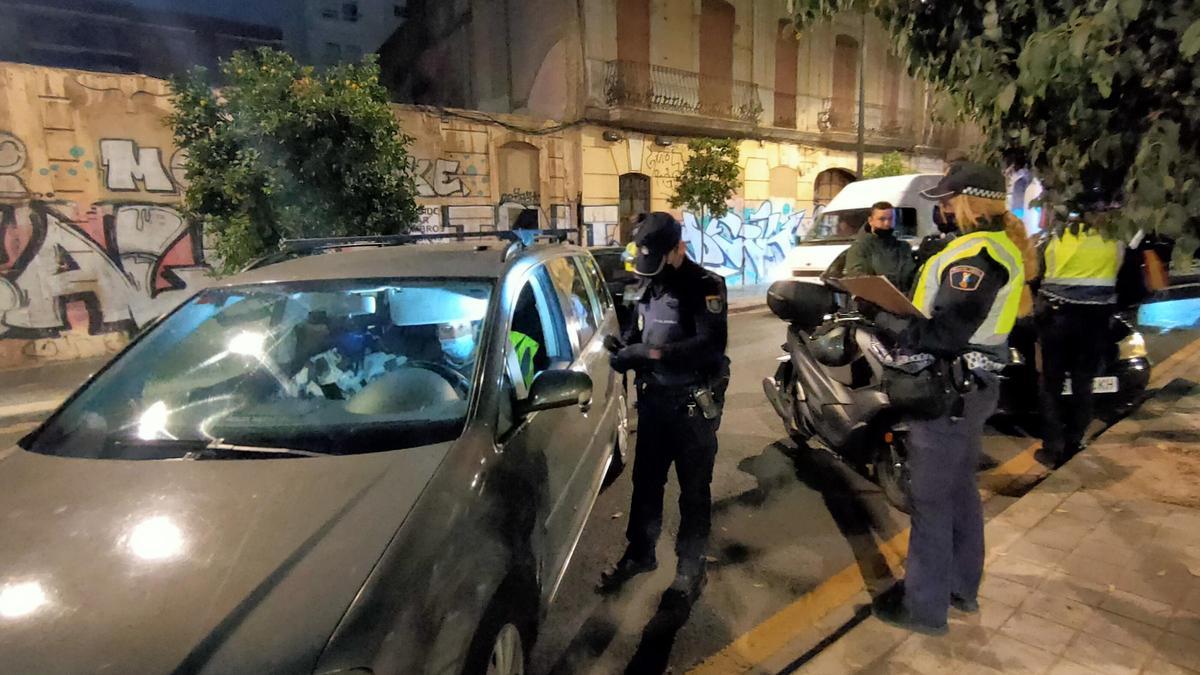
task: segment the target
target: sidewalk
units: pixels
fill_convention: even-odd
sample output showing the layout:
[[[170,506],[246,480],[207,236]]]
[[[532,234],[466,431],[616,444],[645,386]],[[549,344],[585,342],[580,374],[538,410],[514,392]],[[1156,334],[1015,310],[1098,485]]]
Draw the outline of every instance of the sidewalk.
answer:
[[[1200,672],[1200,384],[1200,357],[1191,346],[1167,385],[1135,414],[1109,430],[1087,449],[986,525],[988,560],[980,599],[981,613],[971,616],[952,611],[950,635],[939,638],[912,635],[868,617],[802,666],[784,672],[817,673],[1048,673],[1052,675],[1123,674],[1193,675]]]

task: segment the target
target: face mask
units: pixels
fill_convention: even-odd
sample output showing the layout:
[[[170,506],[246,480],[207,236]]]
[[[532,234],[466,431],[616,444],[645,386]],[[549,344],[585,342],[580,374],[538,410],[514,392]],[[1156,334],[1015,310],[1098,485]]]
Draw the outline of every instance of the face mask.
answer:
[[[895,234],[894,229],[883,229],[873,230],[874,234],[879,237],[885,239],[893,239]]]
[[[460,363],[464,363],[471,357],[474,346],[474,341],[472,335],[464,335],[458,337],[440,340],[441,347],[445,355],[450,359]]]
[[[945,214],[941,214],[942,222],[937,224],[938,230],[942,233],[947,234],[956,232],[958,228],[955,218],[953,214]]]

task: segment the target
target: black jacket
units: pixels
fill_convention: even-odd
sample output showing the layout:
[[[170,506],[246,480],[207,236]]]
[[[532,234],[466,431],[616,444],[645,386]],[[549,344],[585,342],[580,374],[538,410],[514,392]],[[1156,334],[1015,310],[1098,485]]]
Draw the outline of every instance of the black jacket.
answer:
[[[640,290],[635,309],[635,319],[624,334],[626,345],[644,344],[661,352],[661,357],[638,368],[639,381],[668,386],[698,384],[716,375],[723,367],[727,342],[727,293],[724,280],[686,258],[678,270],[667,265],[662,273],[647,280]]]

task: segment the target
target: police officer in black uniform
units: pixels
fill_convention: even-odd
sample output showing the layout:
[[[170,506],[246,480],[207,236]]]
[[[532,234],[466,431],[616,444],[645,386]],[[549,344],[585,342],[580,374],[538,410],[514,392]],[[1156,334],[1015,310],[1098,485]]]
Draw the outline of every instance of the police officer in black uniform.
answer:
[[[680,528],[676,543],[677,573],[670,590],[694,600],[705,583],[705,553],[711,525],[711,482],[725,387],[728,381],[726,288],[723,279],[688,259],[679,222],[668,213],[655,212],[643,219],[636,232],[637,255],[634,272],[645,278],[636,306],[636,317],[621,342],[611,338],[605,343],[613,353],[611,366],[619,372],[635,371],[640,424],[633,470],[633,493],[627,535],[628,545],[622,557],[601,576],[598,592],[615,592],[630,578],[657,568],[656,545],[662,526],[664,487],[672,463],[680,485]]]

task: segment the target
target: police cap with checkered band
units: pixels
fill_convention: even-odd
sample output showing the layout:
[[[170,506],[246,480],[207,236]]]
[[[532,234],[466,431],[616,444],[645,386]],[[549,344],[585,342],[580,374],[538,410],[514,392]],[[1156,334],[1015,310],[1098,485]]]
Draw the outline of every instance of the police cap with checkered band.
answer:
[[[952,164],[947,172],[936,185],[921,192],[922,197],[932,200],[938,200],[960,195],[965,195],[998,200],[1006,199],[1007,193],[1007,185],[1003,174],[999,170],[987,165],[966,161],[959,161]]]

